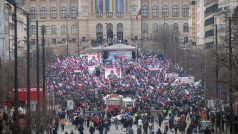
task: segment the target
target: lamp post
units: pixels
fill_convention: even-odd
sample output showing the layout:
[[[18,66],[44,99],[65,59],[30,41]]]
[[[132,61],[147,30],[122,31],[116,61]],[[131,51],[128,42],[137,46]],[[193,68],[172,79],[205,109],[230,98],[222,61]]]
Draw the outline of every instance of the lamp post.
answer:
[[[27,17],[27,58],[26,56],[27,60],[27,112],[28,122],[27,129],[28,133],[31,133],[31,109],[30,105],[31,101],[30,92],[31,88],[30,90],[30,32],[29,13],[26,13]]]
[[[37,113],[37,119],[39,122],[40,118],[40,81],[39,66],[39,58],[40,60],[39,55],[39,43],[38,38],[39,40],[38,31],[38,19],[36,22],[36,74],[37,72],[36,76],[37,78],[36,77],[37,81],[36,79],[37,94],[37,107],[36,105]],[[39,127],[40,125],[38,121],[36,124],[36,134],[39,134],[40,133],[40,129]]]
[[[42,41],[42,76],[43,88],[42,86],[43,90],[43,103],[44,101],[43,106],[43,114],[45,114],[46,110],[45,91],[46,86],[45,85],[45,37],[44,37],[46,29],[44,25],[41,26]]]
[[[69,40],[68,35],[68,22],[69,14],[67,14],[66,16],[65,14],[66,22],[66,39],[67,53],[67,57],[69,54],[69,45],[68,47],[69,43],[68,45]]]
[[[80,42],[79,33],[79,18],[77,21],[77,32],[78,36],[77,34],[78,38],[78,44],[77,43],[78,47],[78,56],[80,56],[80,46],[79,48],[80,43],[79,42]]]
[[[107,22],[105,23],[106,27],[106,38],[108,44],[108,23]]]

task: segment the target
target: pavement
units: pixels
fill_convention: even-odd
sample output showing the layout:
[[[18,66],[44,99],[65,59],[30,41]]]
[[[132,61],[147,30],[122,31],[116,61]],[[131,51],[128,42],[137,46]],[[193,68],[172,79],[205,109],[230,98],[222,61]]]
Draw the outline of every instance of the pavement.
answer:
[[[126,129],[121,127],[121,125],[118,126],[118,130],[116,130],[115,126],[112,122],[110,129],[110,131],[108,131],[108,134],[126,134]],[[79,132],[76,128],[75,130],[75,125],[67,125],[66,127],[65,125],[65,130],[63,131],[62,132],[60,126],[57,128],[59,128],[58,130],[58,134],[65,134],[65,132],[68,132],[68,134],[71,132],[72,129],[75,134],[79,134]],[[166,118],[163,122],[163,123],[160,129],[161,129],[162,132],[164,132],[164,127],[166,123],[167,121],[168,123],[168,119]],[[89,129],[86,125],[85,123],[84,125],[84,134],[89,134]],[[154,123],[154,132],[156,133],[159,127],[157,123]],[[132,127],[134,131],[135,134],[137,133],[137,127],[134,123],[133,126],[134,127]],[[167,134],[174,134],[176,133],[172,132],[169,130]],[[99,131],[97,130],[96,129],[95,134],[99,134]],[[142,131],[143,133],[143,128]],[[149,132],[147,133],[149,134]],[[180,134],[179,132],[178,134]]]

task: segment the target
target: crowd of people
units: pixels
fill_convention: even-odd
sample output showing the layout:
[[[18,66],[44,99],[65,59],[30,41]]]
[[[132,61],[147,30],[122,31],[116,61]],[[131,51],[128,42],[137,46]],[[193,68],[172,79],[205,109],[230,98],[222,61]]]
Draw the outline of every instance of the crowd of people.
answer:
[[[149,53],[145,53],[136,60],[126,58],[116,57],[107,65],[99,63],[95,68],[95,71],[91,72],[89,70],[91,63],[87,56],[60,56],[54,57],[51,64],[49,64],[47,72],[47,87],[55,94],[56,104],[62,106],[62,111],[59,115],[59,119],[63,119],[67,118],[78,127],[80,133],[83,131],[82,121],[85,120],[94,124],[90,132],[94,132],[96,128],[102,133],[104,127],[108,132],[110,127],[108,127],[111,121],[111,118],[121,114],[129,113],[129,116],[124,116],[120,121],[130,134],[130,128],[134,122],[138,125],[138,133],[140,133],[140,129],[143,126],[143,132],[149,132],[149,122],[157,121],[161,125],[161,121],[169,114],[169,124],[166,125],[172,130],[183,132],[187,126],[186,121],[188,115],[191,119],[191,123],[188,130],[192,132],[192,128],[196,128],[200,119],[208,116],[202,103],[203,97],[200,89],[192,84],[187,84],[176,78],[175,73],[179,75],[184,70],[177,65],[173,65],[167,60],[160,55]],[[118,94],[135,99],[136,100],[134,109],[129,112],[127,108],[121,109],[112,109],[108,112],[104,97],[110,94]],[[120,68],[121,72],[121,76],[109,77],[105,77],[105,67],[116,68]],[[70,110],[67,109],[67,100],[73,100],[74,104],[74,108]],[[150,110],[153,109],[165,111],[153,116]],[[95,114],[87,114],[87,111],[102,111]],[[59,121],[56,123],[63,125],[64,123]],[[135,121],[130,120],[134,117]],[[142,119],[143,125],[141,125],[141,121]],[[89,124],[88,127],[92,127]]]

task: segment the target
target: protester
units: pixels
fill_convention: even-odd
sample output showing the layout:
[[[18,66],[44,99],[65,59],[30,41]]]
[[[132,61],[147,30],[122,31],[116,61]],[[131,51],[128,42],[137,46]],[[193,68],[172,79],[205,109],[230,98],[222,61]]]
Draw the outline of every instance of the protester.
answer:
[[[156,133],[157,134],[162,134],[161,130],[160,129],[159,127]]]
[[[89,128],[89,130],[90,134],[94,134],[95,130],[94,126],[92,124]]]
[[[83,125],[79,125],[78,132],[79,130],[79,134],[84,134],[84,129]]]
[[[148,128],[152,134],[154,121],[158,121],[158,125],[162,127],[164,118],[170,115],[169,126],[167,125],[172,132],[174,128],[177,134],[177,129],[182,132],[184,132],[187,125],[186,123],[187,115],[191,112],[199,115],[198,119],[200,119],[205,112],[203,107],[194,105],[196,103],[200,101],[202,97],[200,90],[197,90],[193,85],[182,82],[173,75],[174,72],[180,75],[183,69],[177,65],[172,65],[170,62],[159,55],[148,53],[139,56],[137,61],[134,61],[127,58],[116,57],[107,65],[101,65],[101,67],[93,67],[91,63],[100,64],[96,61],[95,57],[90,60],[86,57],[70,56],[58,56],[53,58],[51,64],[49,64],[47,72],[47,79],[46,86],[50,89],[49,93],[54,93],[56,105],[57,104],[62,106],[62,111],[60,114],[60,119],[65,119],[66,115],[69,121],[74,120],[75,127],[81,127],[86,119],[86,125],[91,128],[90,123],[91,121],[101,134],[105,128],[106,134],[110,129],[110,120],[112,116],[123,115],[128,112],[131,116],[123,116],[120,120],[122,126],[129,130],[133,123],[132,117],[134,114],[136,118],[135,122],[138,126],[137,132],[140,133],[142,127],[147,134]],[[127,108],[116,107],[112,108],[107,107],[107,101],[110,95],[111,94],[121,95],[124,97],[129,97],[136,100],[135,107]],[[161,109],[162,112],[157,114],[157,117],[152,116],[149,111],[153,107],[157,110]],[[107,68],[120,68],[120,72],[115,71],[111,71],[107,78],[105,73]],[[67,100],[74,100],[73,109],[69,110],[67,108]],[[105,111],[97,114],[89,114],[85,115],[85,111]],[[114,120],[116,130],[118,130],[119,119],[115,118]],[[189,111],[190,106],[193,111]],[[185,104],[188,108],[184,108]]]

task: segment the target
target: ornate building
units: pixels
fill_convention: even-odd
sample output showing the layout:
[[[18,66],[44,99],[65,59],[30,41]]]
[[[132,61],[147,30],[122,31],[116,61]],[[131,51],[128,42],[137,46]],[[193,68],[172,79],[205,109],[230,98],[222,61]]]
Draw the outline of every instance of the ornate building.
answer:
[[[189,41],[189,23],[188,25],[189,16],[190,0],[64,0],[26,0],[25,9],[29,10],[32,21],[33,42],[35,37],[35,25],[33,21],[40,20],[39,25],[43,24],[47,26],[46,40],[49,44],[53,43],[61,43],[66,41],[69,36],[69,41],[86,40],[93,40],[105,38],[109,36],[113,36],[113,38],[122,39],[142,38],[157,32],[160,32],[161,28],[178,30],[185,43]],[[137,15],[140,11],[140,16]]]

